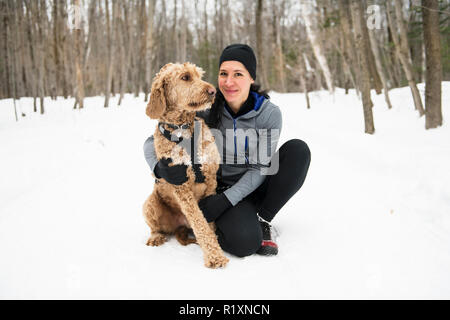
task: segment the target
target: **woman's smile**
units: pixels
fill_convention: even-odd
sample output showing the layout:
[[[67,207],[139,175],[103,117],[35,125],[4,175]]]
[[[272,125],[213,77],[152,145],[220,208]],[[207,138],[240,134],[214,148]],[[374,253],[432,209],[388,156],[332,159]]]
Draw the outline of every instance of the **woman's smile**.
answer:
[[[224,93],[227,95],[232,95],[238,92],[238,90],[229,89],[225,89],[224,87]]]

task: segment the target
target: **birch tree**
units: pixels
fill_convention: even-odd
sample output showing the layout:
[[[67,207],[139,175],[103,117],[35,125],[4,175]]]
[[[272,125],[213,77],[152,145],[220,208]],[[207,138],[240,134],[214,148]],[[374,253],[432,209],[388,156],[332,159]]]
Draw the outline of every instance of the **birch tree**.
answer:
[[[330,93],[334,93],[334,82],[321,42],[320,37],[314,15],[313,14],[312,4],[308,1],[301,1],[302,16],[304,20],[307,33],[307,35],[311,43],[315,56],[324,75],[327,87]]]

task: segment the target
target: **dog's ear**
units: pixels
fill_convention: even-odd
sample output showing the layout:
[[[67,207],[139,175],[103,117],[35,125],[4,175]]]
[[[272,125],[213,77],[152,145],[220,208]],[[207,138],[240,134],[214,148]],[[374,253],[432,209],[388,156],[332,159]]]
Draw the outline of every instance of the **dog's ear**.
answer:
[[[152,119],[159,119],[164,112],[166,108],[165,87],[165,79],[164,74],[165,66],[161,70],[155,77],[152,85],[150,99],[146,109],[146,114]]]

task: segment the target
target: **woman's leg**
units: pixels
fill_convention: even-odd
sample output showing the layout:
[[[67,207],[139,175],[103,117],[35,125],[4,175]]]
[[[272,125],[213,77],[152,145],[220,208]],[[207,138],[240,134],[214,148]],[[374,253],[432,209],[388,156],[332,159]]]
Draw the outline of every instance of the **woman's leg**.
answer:
[[[218,240],[223,250],[240,257],[251,255],[257,252],[261,247],[263,238],[261,226],[257,214],[267,221],[271,221],[273,218],[289,199],[298,191],[303,184],[309,167],[311,157],[308,146],[302,140],[294,139],[287,142],[281,146],[278,152],[279,160],[279,171],[274,175],[268,176],[262,185],[253,193],[225,212],[215,221],[217,229]]]
[[[278,152],[279,160],[279,170],[275,175],[267,176],[264,182],[253,194],[256,198],[256,202],[260,204],[258,207],[258,214],[265,220],[270,222],[291,197],[300,189],[304,182],[311,160],[311,154],[308,145],[300,139],[294,139],[288,141],[281,146]]]
[[[253,202],[245,198],[233,207],[226,211],[215,221],[216,225],[216,233],[218,236],[218,240],[223,250],[239,257],[249,256],[253,254],[260,248],[262,241],[262,231],[258,220],[256,208]]]

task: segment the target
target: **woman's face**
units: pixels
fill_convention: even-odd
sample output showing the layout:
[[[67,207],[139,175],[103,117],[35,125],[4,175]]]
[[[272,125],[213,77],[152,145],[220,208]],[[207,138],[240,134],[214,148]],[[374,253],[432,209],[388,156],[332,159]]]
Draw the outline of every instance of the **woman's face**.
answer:
[[[228,104],[228,105],[234,109],[239,109],[249,96],[250,86],[254,81],[245,67],[241,62],[237,61],[224,61],[221,65],[219,69],[218,84],[219,88]]]

